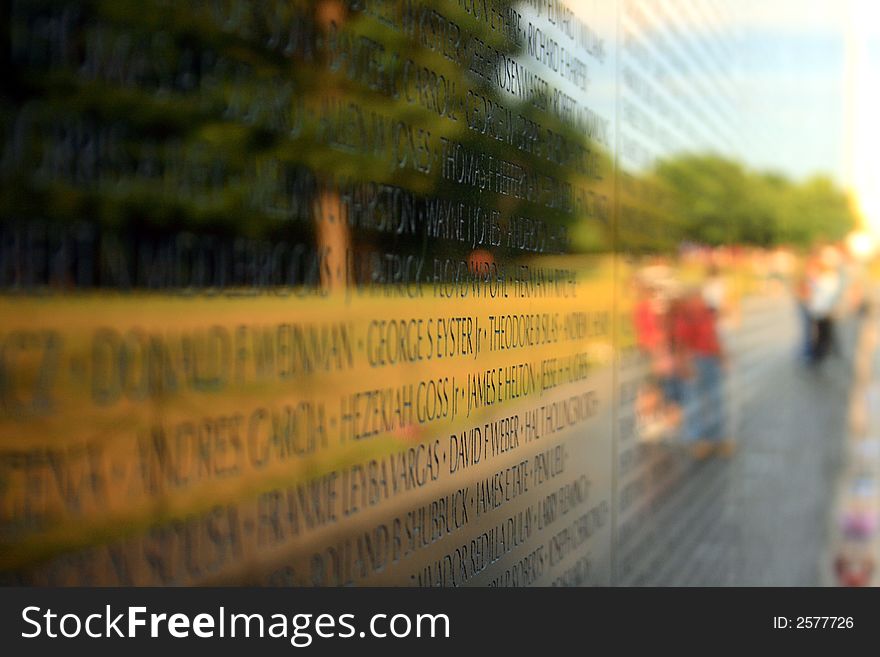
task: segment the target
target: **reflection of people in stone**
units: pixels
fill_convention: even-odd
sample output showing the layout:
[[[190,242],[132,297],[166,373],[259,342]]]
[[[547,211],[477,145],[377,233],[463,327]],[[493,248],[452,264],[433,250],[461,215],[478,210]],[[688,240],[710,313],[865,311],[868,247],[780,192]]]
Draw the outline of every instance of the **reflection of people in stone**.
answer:
[[[687,355],[691,373],[689,397],[691,404],[685,423],[685,438],[695,441],[694,454],[701,458],[706,456],[717,447],[724,454],[730,454],[733,444],[725,440],[725,415],[723,389],[723,352],[717,329],[717,317],[715,311],[706,303],[698,288],[688,292],[683,299],[681,312],[677,314],[674,330],[677,340]]]
[[[645,421],[642,428],[644,438],[658,438],[679,427],[683,397],[682,382],[676,358],[674,339],[671,330],[671,308],[674,301],[669,298],[673,280],[667,276],[658,278],[646,269],[636,284],[638,296],[634,309],[633,320],[637,343],[642,353],[647,357],[650,369],[649,379],[641,387],[639,410]]]
[[[640,418],[640,429],[644,438],[656,438],[663,432],[663,408],[662,391],[654,379],[658,370],[658,361],[664,340],[663,331],[663,317],[653,286],[645,279],[635,280],[637,298],[633,311],[633,324],[637,346],[643,355],[647,358],[651,375],[640,387],[637,402],[637,412]]]
[[[812,322],[812,343],[810,359],[813,364],[820,364],[830,352],[834,338],[834,327],[833,314],[841,295],[842,287],[842,281],[838,266],[838,254],[832,247],[824,247],[818,256],[818,271],[811,281],[809,294],[808,309]]]
[[[794,291],[798,307],[802,330],[802,344],[799,354],[802,360],[807,361],[811,360],[813,349],[813,323],[809,308],[812,282],[818,271],[818,258],[812,255],[804,260],[803,270],[796,283]]]
[[[668,415],[671,425],[677,429],[681,426],[682,408],[686,402],[687,394],[686,384],[690,375],[689,364],[684,346],[680,342],[675,331],[676,323],[683,309],[682,300],[678,295],[676,287],[672,287],[669,291],[670,298],[668,302],[664,319],[664,350],[667,360],[667,368],[662,379],[664,394],[669,410]]]

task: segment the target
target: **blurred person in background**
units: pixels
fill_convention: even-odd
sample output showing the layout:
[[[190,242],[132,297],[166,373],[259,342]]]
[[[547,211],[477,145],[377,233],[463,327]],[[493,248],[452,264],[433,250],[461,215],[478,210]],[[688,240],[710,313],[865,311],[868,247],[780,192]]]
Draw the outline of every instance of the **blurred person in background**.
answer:
[[[680,430],[682,422],[683,409],[688,399],[688,381],[691,375],[687,351],[676,332],[676,324],[684,311],[684,306],[681,294],[681,286],[673,280],[668,283],[665,292],[667,299],[663,318],[664,324],[664,342],[663,351],[665,368],[661,380],[667,411],[667,418],[671,429]]]
[[[830,353],[834,340],[834,312],[842,297],[844,282],[840,270],[840,258],[838,253],[833,247],[825,246],[819,252],[815,272],[809,281],[809,294],[807,307],[812,323],[812,339],[810,355],[810,362],[814,365],[820,364]]]
[[[690,371],[689,392],[691,403],[685,422],[685,438],[694,442],[693,453],[698,458],[704,458],[716,450],[723,455],[729,456],[733,450],[733,445],[725,436],[726,425],[723,390],[724,370],[724,356],[717,326],[718,315],[706,302],[700,288],[692,288],[683,295],[679,312],[676,313],[674,330],[677,341],[686,355]]]
[[[635,277],[634,284],[636,295],[636,300],[633,310],[633,325],[637,347],[642,355],[647,361],[650,374],[642,383],[637,391],[636,409],[639,426],[639,432],[643,439],[652,440],[658,437],[663,432],[662,419],[662,395],[659,384],[655,381],[653,376],[657,368],[658,352],[663,341],[662,330],[662,314],[658,306],[655,291],[649,278],[642,272]]]
[[[802,328],[802,343],[799,352],[799,356],[805,363],[812,360],[814,337],[814,324],[810,309],[810,300],[812,283],[819,271],[817,253],[812,253],[804,259],[803,267],[794,286],[794,294],[797,302]]]
[[[641,418],[641,435],[648,440],[658,439],[680,425],[681,405],[683,399],[682,384],[677,374],[669,323],[672,283],[667,271],[658,277],[658,270],[645,269],[641,272],[636,281],[637,299],[633,312],[633,321],[638,348],[647,359],[650,373],[639,393],[639,414]]]

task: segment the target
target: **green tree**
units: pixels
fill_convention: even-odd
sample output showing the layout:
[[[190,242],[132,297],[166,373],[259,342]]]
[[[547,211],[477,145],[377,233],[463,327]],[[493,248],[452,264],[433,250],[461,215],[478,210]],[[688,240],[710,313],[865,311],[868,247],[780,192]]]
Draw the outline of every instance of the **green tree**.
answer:
[[[817,177],[801,183],[792,182],[780,174],[756,172],[733,160],[716,155],[699,154],[678,156],[657,163],[653,176],[666,191],[663,211],[678,220],[670,223],[679,231],[677,238],[713,245],[735,243],[768,246],[784,243],[807,247],[818,241],[839,240],[856,225],[856,219],[846,194],[825,177]]]

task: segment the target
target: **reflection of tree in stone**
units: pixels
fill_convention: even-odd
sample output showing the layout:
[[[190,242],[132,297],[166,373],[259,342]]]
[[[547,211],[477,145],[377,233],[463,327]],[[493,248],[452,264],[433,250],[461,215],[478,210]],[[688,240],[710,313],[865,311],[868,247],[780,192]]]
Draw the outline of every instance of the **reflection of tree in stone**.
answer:
[[[656,178],[666,193],[666,211],[679,219],[676,239],[715,245],[729,243],[749,244],[763,246],[785,243],[807,246],[816,241],[840,240],[855,226],[855,217],[848,199],[830,180],[819,177],[800,183],[794,183],[779,175],[755,173],[734,161],[717,156],[678,156],[659,163],[655,171]]]
[[[345,263],[345,254],[400,253],[460,258],[480,247],[502,262],[545,250],[607,251],[611,246],[613,175],[607,146],[531,99],[498,89],[492,64],[480,73],[473,54],[525,59],[522,42],[451,1],[370,3],[339,0],[249,3],[238,0],[124,2],[5,3],[4,30],[10,67],[0,106],[3,146],[0,174],[0,216],[15,242],[42,226],[44,250],[96,252],[76,280],[123,286],[157,286],[201,280],[227,285],[326,284]],[[648,250],[671,248],[681,239],[767,243],[782,240],[806,242],[852,220],[839,193],[820,181],[801,188],[750,173],[715,158],[680,158],[643,175],[621,174],[620,246]],[[489,177],[484,170],[464,183],[454,181],[491,162],[502,162],[516,175],[536,175],[540,185],[552,179],[552,190],[529,198],[482,188]],[[456,221],[465,207],[468,221],[501,226],[494,236],[476,244],[427,227]],[[509,244],[507,233],[537,229],[561,238],[553,245]],[[499,13],[517,9],[512,3],[492,3]],[[535,137],[521,140],[522,128],[531,126]],[[357,276],[373,276],[369,264]]]
[[[528,151],[487,134],[493,126],[481,112],[493,107],[495,127],[504,128],[502,117],[523,117],[561,137],[569,148],[591,149],[582,134],[524,100],[513,98],[467,68],[476,37],[494,55],[515,55],[521,46],[451,2],[396,2],[371,13],[378,5],[332,0],[254,4],[230,0],[206,3],[146,2],[21,3],[11,9],[8,23],[14,75],[3,99],[4,160],[0,211],[6,224],[39,218],[60,230],[83,223],[96,227],[103,260],[116,266],[96,266],[95,276],[105,284],[155,285],[154,263],[181,246],[180,234],[193,235],[200,250],[229,251],[204,265],[189,264],[188,279],[224,267],[223,258],[241,260],[240,251],[252,251],[242,268],[269,268],[279,252],[278,244],[312,244],[332,255],[331,262],[297,266],[325,272],[311,277],[299,271],[303,283],[324,280],[348,248],[464,256],[473,247],[454,240],[428,239],[423,226],[405,231],[406,217],[388,215],[410,212],[425,220],[435,199],[468,204],[505,225],[518,215],[551,225],[576,225],[575,213],[443,179],[444,149],[454,144],[461,152],[508,161],[528,172],[548,172],[562,183],[593,184],[578,167],[555,165],[545,144]],[[502,243],[481,245],[506,258],[523,253]],[[608,237],[593,235],[590,240],[604,248]],[[240,280],[262,280],[254,271]],[[610,190],[610,167],[603,165]]]

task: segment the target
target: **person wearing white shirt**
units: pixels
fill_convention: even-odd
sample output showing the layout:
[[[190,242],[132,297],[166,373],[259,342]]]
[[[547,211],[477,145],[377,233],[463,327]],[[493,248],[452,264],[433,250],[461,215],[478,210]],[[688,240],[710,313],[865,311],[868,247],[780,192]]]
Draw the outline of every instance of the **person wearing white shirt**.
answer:
[[[837,253],[829,247],[822,251],[819,260],[820,271],[811,282],[807,307],[813,322],[813,346],[811,354],[811,360],[815,365],[822,361],[829,353],[833,340],[834,329],[833,324],[833,312],[841,296],[842,278],[838,270],[838,262]]]

